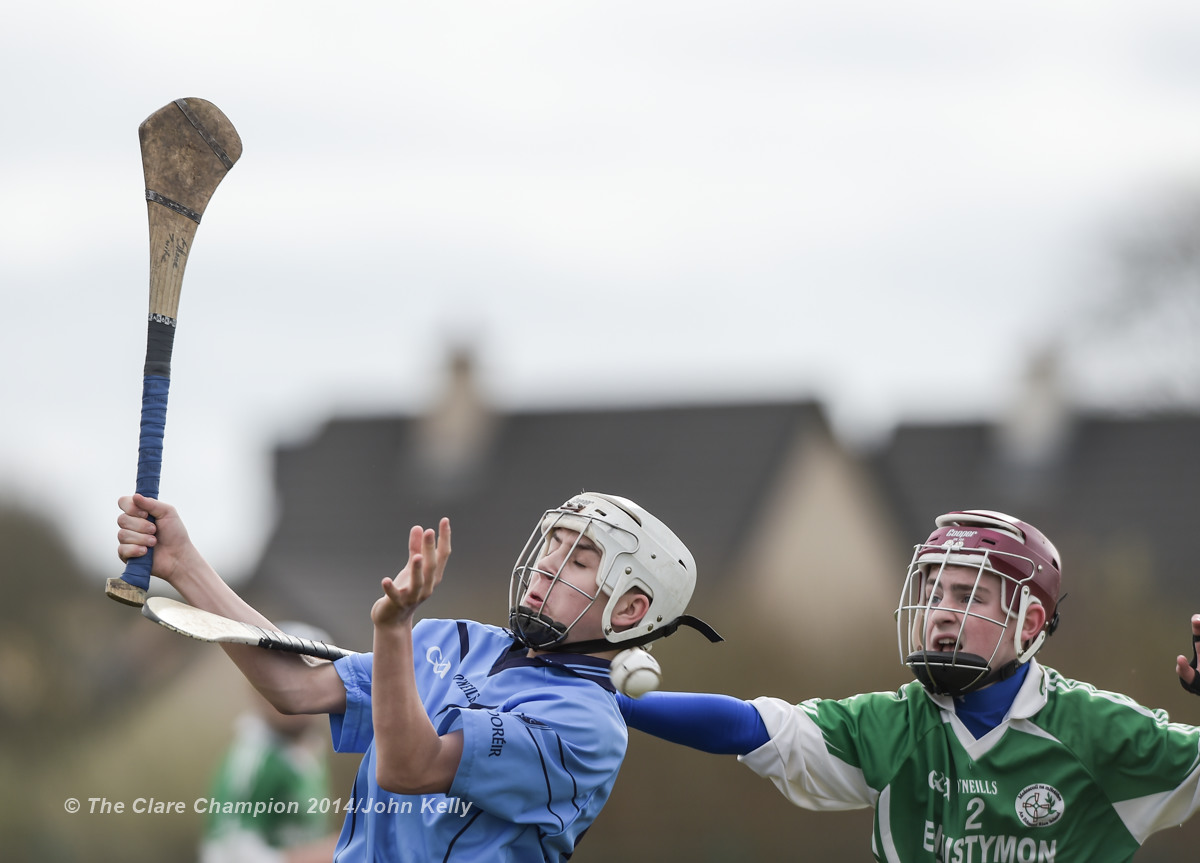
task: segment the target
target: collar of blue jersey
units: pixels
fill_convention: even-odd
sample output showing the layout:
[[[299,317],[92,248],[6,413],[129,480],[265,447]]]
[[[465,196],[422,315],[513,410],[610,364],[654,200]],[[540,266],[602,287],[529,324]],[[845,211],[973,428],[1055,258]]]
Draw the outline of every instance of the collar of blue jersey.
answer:
[[[561,653],[557,652],[528,655],[529,648],[515,641],[513,645],[500,656],[489,672],[489,676],[507,669],[523,667],[541,667],[552,666],[579,677],[592,681],[610,692],[616,692],[609,676],[610,664],[608,659],[586,654]]]

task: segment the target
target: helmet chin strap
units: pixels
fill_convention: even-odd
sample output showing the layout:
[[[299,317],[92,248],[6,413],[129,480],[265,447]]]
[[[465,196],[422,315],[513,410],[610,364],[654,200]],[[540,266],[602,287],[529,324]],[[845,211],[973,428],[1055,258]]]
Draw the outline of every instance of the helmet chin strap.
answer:
[[[1006,679],[1014,675],[1022,663],[1017,660],[1013,660],[996,669],[991,669],[986,659],[974,654],[942,652],[919,651],[907,656],[906,663],[918,680],[932,694],[960,697]]]
[[[698,631],[714,644],[724,639],[707,623],[691,615],[682,615],[673,622],[644,635],[618,642],[614,642],[601,638],[562,644],[560,640],[567,636],[569,627],[522,606],[510,613],[510,627],[521,644],[532,649],[568,653],[595,653],[641,646],[673,634],[681,626],[687,626]]]
[[[569,630],[568,626],[525,606],[520,606],[510,612],[509,626],[520,643],[532,649],[551,649],[557,642],[566,637]]]

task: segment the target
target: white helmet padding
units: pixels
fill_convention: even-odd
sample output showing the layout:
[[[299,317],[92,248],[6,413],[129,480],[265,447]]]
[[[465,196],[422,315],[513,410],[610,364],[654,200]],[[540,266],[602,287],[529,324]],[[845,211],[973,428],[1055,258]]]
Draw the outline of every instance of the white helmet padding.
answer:
[[[553,649],[563,643],[584,613],[598,601],[606,602],[602,619],[603,644],[642,643],[672,632],[681,622],[694,625],[684,612],[696,584],[696,564],[690,551],[666,525],[631,500],[613,495],[585,492],[544,513],[517,560],[512,573],[509,592],[510,626],[520,641],[535,649]],[[556,573],[538,569],[538,563],[546,556],[546,544],[558,528],[576,532],[576,546],[585,537],[598,548],[601,557],[594,587],[584,592],[562,578],[562,567]],[[555,621],[520,604],[536,574],[551,580],[547,592],[573,590],[584,594],[589,602],[573,621]],[[639,624],[621,631],[614,627],[611,616],[621,597],[634,588],[644,592],[651,602]]]

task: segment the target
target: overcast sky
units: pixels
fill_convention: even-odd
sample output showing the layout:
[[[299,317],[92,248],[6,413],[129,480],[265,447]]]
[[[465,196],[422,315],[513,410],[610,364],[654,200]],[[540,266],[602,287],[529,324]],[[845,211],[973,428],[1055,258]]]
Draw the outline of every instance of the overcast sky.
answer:
[[[0,394],[0,496],[57,514],[83,563],[99,572],[119,569],[113,553],[115,497],[133,487],[148,270],[146,215],[136,125],[177,96],[213,100],[239,128],[245,153],[209,204],[188,264],[176,340],[162,494],[183,509],[197,541],[219,568],[234,572],[253,564],[271,520],[268,454],[279,441],[303,440],[334,412],[416,411],[435,393],[447,343],[461,340],[477,349],[485,387],[504,406],[815,396],[825,401],[838,428],[859,439],[880,435],[903,418],[992,415],[1012,398],[1028,352],[1048,339],[1086,303],[1095,258],[1113,227],[1200,177],[1200,5],[1184,0],[1090,0],[1086,2],[609,2],[160,2],[51,0],[8,8],[0,35],[0,79],[6,81],[0,151],[0,285],[4,299]]]

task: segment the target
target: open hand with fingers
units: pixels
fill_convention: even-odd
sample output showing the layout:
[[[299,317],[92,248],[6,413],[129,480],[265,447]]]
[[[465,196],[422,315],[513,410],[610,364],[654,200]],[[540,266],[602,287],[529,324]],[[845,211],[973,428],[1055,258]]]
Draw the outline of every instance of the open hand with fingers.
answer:
[[[1184,655],[1177,656],[1176,665],[1176,671],[1184,688],[1193,694],[1200,695],[1200,675],[1197,671],[1196,645],[1200,640],[1200,614],[1194,614],[1191,619],[1191,625],[1193,636],[1193,654],[1190,662]]]
[[[384,578],[381,583],[384,594],[372,607],[371,618],[376,627],[411,624],[412,617],[419,605],[431,596],[442,579],[451,550],[451,532],[449,518],[442,518],[436,535],[434,530],[415,526],[409,532],[409,559],[404,569],[395,578]]]

